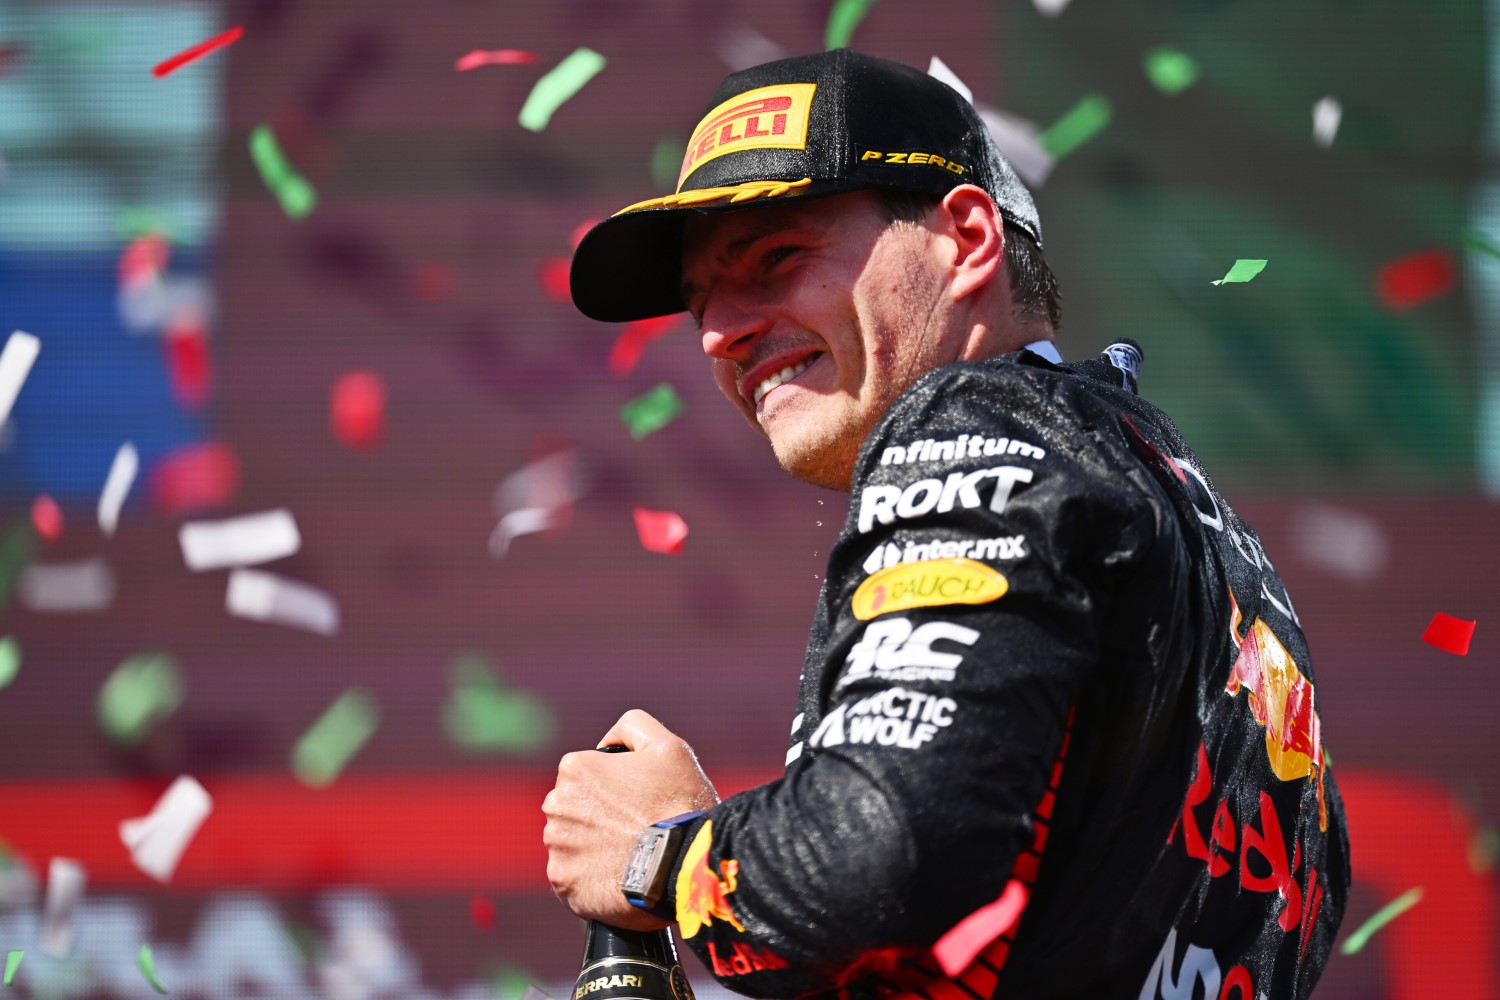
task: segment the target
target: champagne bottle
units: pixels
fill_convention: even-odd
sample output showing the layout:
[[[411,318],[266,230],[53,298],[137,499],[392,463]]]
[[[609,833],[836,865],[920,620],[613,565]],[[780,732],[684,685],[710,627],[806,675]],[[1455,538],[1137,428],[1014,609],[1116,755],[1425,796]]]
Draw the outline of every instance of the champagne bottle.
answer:
[[[667,929],[645,932],[625,930],[589,919],[582,962],[571,1000],[695,1000]]]

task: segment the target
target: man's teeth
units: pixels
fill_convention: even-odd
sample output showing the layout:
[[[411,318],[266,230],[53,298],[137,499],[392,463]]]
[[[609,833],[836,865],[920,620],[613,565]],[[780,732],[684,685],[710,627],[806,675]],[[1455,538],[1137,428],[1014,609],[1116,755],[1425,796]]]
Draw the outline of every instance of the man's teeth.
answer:
[[[758,404],[769,391],[801,374],[815,360],[816,354],[799,362],[795,365],[786,367],[764,379],[755,389],[753,395],[754,402]]]

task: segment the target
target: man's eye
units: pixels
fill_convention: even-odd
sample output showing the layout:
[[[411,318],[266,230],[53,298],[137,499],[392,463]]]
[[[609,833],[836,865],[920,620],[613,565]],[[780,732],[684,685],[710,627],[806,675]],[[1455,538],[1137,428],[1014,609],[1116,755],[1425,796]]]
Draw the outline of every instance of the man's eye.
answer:
[[[778,265],[798,252],[801,248],[794,245],[784,245],[769,249],[763,256],[764,266],[768,269]]]

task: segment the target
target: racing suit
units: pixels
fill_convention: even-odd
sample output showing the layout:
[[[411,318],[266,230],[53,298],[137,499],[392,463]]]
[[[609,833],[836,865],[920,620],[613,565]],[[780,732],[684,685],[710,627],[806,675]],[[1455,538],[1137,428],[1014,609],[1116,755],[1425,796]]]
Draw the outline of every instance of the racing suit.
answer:
[[[1216,492],[1169,417],[1134,394],[1131,374],[1105,359],[1058,365],[1025,350],[930,371],[899,399],[865,440],[854,474],[848,517],[833,551],[812,629],[784,777],[722,802],[693,823],[668,888],[682,937],[727,988],[756,997],[820,995],[948,1000],[1024,997],[1306,997],[1318,979],[1344,911],[1350,878],[1343,808],[1323,751],[1312,667],[1293,605],[1256,536]]]

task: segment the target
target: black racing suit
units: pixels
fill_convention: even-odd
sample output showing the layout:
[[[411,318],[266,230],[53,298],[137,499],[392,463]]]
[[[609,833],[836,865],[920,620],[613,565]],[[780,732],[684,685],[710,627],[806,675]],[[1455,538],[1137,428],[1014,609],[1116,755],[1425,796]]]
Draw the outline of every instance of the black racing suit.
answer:
[[[784,777],[724,801],[693,824],[669,888],[683,938],[727,988],[753,996],[792,997],[838,991],[847,996],[970,1000],[1009,997],[1306,997],[1318,980],[1345,908],[1350,876],[1343,808],[1322,750],[1311,663],[1292,603],[1255,534],[1218,495],[1170,419],[1126,387],[1134,384],[1103,359],[1059,366],[1025,350],[987,361],[946,366],[924,375],[874,428],[857,459],[848,518],[832,553],[810,640]]]

